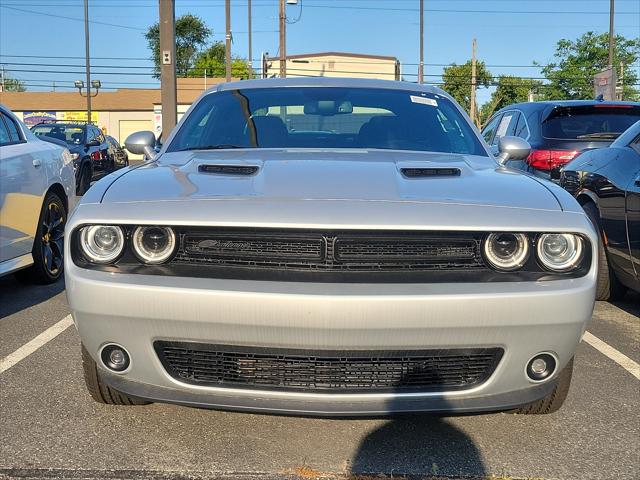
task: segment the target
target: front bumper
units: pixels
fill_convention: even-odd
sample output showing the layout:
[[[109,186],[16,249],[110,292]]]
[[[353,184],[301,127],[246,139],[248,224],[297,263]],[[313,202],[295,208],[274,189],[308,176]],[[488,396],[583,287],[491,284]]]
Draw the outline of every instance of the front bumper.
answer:
[[[68,261],[66,271],[66,286],[75,322],[85,346],[100,366],[98,352],[105,343],[113,342],[124,346],[131,354],[131,367],[123,374],[112,374],[101,368],[101,375],[108,384],[130,395],[158,401],[223,409],[317,415],[377,415],[417,411],[474,412],[508,409],[534,401],[548,394],[553,387],[553,379],[543,384],[532,383],[525,375],[525,365],[536,353],[548,351],[557,355],[559,371],[571,359],[592,312],[595,290],[595,268],[582,278],[541,282],[433,284],[332,284],[203,279],[103,273],[79,268]],[[347,394],[270,391],[209,387],[186,384],[171,377],[164,369],[153,348],[155,340],[166,340],[260,347],[325,350],[407,350],[411,349],[501,347],[505,353],[490,379],[468,390],[421,393],[369,393]]]

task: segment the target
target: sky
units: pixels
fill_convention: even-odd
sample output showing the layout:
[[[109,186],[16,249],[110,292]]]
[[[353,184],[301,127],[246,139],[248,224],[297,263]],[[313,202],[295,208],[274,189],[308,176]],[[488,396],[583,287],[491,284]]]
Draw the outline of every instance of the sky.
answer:
[[[540,69],[532,66],[534,61],[545,64],[552,60],[557,41],[563,38],[574,39],[586,31],[607,32],[609,25],[609,0],[425,0],[425,78],[427,83],[439,82],[443,67],[453,62],[463,63],[471,57],[472,38],[478,39],[478,59],[485,61],[493,75],[507,74],[540,78]],[[287,27],[287,54],[295,54],[326,51],[336,51],[395,56],[401,61],[403,78],[416,82],[419,57],[419,0],[298,0],[298,5],[287,5],[287,15],[290,23]],[[84,77],[84,54],[83,0],[0,0],[0,63],[8,74],[24,81],[29,90],[51,90],[55,81],[57,90],[72,90],[73,81]],[[159,84],[150,75],[152,65],[143,32],[158,19],[158,0],[89,0],[92,77],[100,79],[105,89],[126,88],[151,88]],[[278,53],[278,0],[253,0],[253,48],[254,66],[259,68],[261,52]],[[213,31],[211,41],[224,41],[224,0],[176,0],[176,17],[189,12],[200,16]],[[628,37],[640,37],[640,0],[616,0],[615,31]],[[247,58],[247,0],[231,0],[232,10],[233,54]],[[491,90],[481,89],[478,94],[480,104],[489,99]]]

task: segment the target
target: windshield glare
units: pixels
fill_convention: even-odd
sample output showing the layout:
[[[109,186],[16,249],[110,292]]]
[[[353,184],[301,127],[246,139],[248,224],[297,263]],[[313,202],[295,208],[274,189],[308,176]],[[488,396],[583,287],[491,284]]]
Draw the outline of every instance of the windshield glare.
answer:
[[[332,148],[391,149],[469,154],[488,156],[469,124],[450,100],[437,94],[386,89],[324,87],[285,87],[228,91],[213,93],[204,97],[187,117],[169,146],[167,152],[187,150],[222,148]]]
[[[63,141],[70,145],[81,145],[84,141],[84,129],[81,127],[65,125],[41,125],[32,127],[32,132],[37,136],[45,136]]]

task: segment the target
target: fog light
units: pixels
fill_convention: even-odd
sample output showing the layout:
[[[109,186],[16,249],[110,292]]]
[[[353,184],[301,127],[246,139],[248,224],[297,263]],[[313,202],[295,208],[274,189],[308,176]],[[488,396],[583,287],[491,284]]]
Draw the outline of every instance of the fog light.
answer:
[[[544,352],[533,357],[528,363],[526,369],[526,374],[532,381],[539,382],[543,381],[550,377],[555,372],[556,366],[556,359],[550,354]]]
[[[130,366],[130,357],[124,348],[116,344],[110,344],[103,347],[101,354],[101,358],[104,365],[110,370],[117,372],[123,372]]]

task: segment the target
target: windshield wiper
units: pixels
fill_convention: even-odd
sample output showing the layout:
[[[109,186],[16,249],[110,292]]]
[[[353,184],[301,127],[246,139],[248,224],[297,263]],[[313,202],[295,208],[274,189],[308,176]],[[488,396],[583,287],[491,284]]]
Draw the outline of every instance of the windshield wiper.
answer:
[[[192,147],[188,147],[178,150],[179,151],[202,150],[228,149],[251,148],[249,147],[231,144],[214,144],[212,145],[196,146]]]
[[[580,135],[575,138],[579,139],[599,138],[610,139],[614,139],[620,136],[622,132],[599,132],[597,133],[592,133],[588,134]]]

